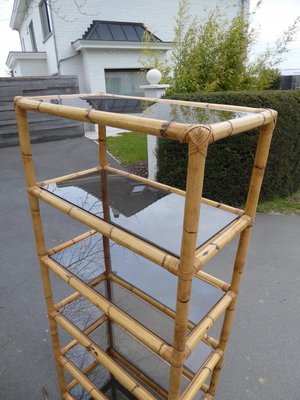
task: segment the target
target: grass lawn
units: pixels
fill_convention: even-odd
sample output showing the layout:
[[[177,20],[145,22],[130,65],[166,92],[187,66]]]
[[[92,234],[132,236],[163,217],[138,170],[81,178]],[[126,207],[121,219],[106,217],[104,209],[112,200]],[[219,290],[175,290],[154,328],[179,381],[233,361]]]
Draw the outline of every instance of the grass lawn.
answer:
[[[299,189],[296,193],[289,197],[285,198],[275,198],[271,200],[261,202],[258,206],[257,212],[262,213],[270,213],[291,214],[300,215],[300,191]]]
[[[121,164],[125,166],[129,164],[147,160],[147,136],[144,134],[129,132],[125,132],[115,137],[107,137],[107,143],[108,149],[111,154],[120,161]],[[271,213],[290,214],[300,215],[300,189],[297,193],[287,198],[275,198],[271,200],[261,202],[258,206],[257,212],[267,214]]]
[[[108,151],[118,160],[119,160],[121,164],[125,166],[129,164],[147,160],[147,135],[139,133],[133,132],[125,132],[113,137],[107,137],[107,143]]]

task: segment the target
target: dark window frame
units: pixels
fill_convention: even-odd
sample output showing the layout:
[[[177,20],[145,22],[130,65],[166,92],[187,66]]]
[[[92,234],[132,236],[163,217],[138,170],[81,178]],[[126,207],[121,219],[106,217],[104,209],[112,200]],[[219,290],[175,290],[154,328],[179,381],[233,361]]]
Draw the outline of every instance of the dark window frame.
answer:
[[[43,35],[44,42],[52,35],[53,27],[51,17],[51,13],[49,5],[47,0],[42,0],[39,5],[40,17]]]
[[[31,42],[32,50],[33,52],[37,52],[37,47],[35,35],[34,30],[33,23],[32,19],[28,26],[29,33]]]

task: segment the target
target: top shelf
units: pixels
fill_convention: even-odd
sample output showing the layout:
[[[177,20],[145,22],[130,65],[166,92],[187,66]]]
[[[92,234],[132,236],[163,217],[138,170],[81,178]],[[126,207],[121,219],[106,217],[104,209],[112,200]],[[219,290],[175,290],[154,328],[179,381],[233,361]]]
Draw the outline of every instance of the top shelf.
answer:
[[[43,99],[44,102],[56,103],[66,106],[70,106],[112,113],[131,114],[138,114],[139,117],[157,120],[166,120],[173,123],[174,122],[184,124],[211,124],[244,117],[251,114],[247,108],[245,112],[238,109],[231,109],[232,107],[228,106],[228,109],[212,105],[214,107],[204,107],[199,103],[189,103],[185,102],[181,103],[159,100],[161,99],[148,99],[135,97],[131,98],[124,96],[98,94],[98,95],[81,95],[70,97],[59,96]]]
[[[121,129],[135,131],[188,143],[197,139],[204,135],[209,144],[221,139],[273,122],[277,114],[274,110],[227,105],[181,101],[177,100],[122,96],[103,93],[85,94],[54,96],[15,97],[15,106],[22,109],[64,117],[85,122],[115,127]]]

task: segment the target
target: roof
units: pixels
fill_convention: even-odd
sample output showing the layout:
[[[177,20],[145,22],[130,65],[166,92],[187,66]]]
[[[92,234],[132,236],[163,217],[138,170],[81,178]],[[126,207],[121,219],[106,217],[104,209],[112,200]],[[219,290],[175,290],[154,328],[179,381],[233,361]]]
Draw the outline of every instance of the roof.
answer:
[[[162,42],[161,40],[149,31],[147,29],[142,23],[128,22],[106,21],[94,20],[82,37],[82,39],[87,40],[110,41],[121,41],[142,42],[146,31],[150,36],[153,42]]]

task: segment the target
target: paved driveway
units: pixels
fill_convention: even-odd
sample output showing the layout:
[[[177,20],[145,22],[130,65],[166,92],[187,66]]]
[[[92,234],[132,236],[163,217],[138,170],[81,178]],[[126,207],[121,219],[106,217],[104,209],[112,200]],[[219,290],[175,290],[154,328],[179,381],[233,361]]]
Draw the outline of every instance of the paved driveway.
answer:
[[[239,304],[222,377],[219,394],[216,400],[300,400],[300,351],[299,340],[300,330],[299,301],[300,274],[299,269],[300,247],[300,218],[291,216],[258,215],[242,287]],[[0,204],[1,242],[0,266],[0,398],[4,400],[45,400],[43,389],[47,392],[48,400],[59,400],[46,312],[43,298],[24,183],[23,172],[18,147],[0,148]],[[98,147],[86,138],[32,145],[34,155],[40,152],[36,159],[39,180],[64,174],[97,165]],[[47,246],[52,247],[58,243],[85,231],[86,228],[47,206],[42,205]],[[236,243],[233,243],[224,253],[207,266],[206,271],[215,271],[222,277],[228,277]],[[64,284],[54,280],[55,293],[59,299],[65,290]]]

